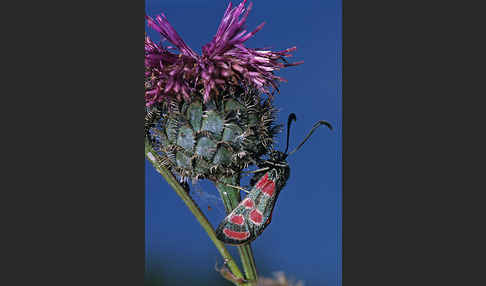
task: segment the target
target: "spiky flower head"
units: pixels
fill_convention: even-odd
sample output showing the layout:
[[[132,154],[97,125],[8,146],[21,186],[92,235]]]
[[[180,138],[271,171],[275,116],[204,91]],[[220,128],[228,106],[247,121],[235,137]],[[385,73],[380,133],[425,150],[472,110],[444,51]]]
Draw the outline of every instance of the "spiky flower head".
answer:
[[[257,88],[260,92],[269,94],[278,89],[278,81],[286,81],[273,72],[287,66],[297,65],[303,62],[287,63],[284,57],[291,57],[290,51],[295,51],[295,47],[280,51],[274,51],[262,49],[253,49],[245,47],[244,43],[263,27],[264,23],[260,24],[254,31],[248,33],[244,28],[245,22],[252,7],[252,3],[245,9],[246,0],[233,9],[231,2],[228,6],[214,38],[202,48],[202,56],[190,49],[170,24],[163,13],[154,19],[147,16],[148,26],[159,32],[163,39],[174,45],[165,47],[162,43],[156,44],[147,35],[145,41],[145,60],[147,88],[145,96],[147,106],[174,98],[179,101],[183,100],[190,101],[193,94],[197,91],[202,91],[205,102],[224,91],[228,85],[250,85]]]
[[[148,26],[159,32],[163,40],[168,42],[173,46],[166,46],[161,43],[154,43],[147,35],[145,39],[145,78],[146,134],[150,139],[154,148],[162,159],[161,163],[183,178],[208,178],[212,180],[237,173],[249,165],[254,163],[272,148],[274,135],[278,132],[280,126],[275,125],[275,109],[272,103],[273,93],[278,90],[278,82],[285,80],[273,73],[278,69],[302,63],[287,63],[285,59],[295,47],[281,51],[248,48],[243,44],[263,27],[263,23],[250,33],[245,30],[244,25],[252,6],[245,7],[246,0],[234,8],[229,4],[214,38],[203,47],[201,56],[187,46],[162,13],[154,19],[147,17]]]

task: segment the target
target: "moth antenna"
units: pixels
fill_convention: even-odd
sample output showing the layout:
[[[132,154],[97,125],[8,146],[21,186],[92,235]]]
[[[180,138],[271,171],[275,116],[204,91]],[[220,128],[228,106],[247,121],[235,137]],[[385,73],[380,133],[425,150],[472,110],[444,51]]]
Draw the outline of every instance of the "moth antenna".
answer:
[[[302,147],[302,146],[309,138],[318,127],[322,125],[326,125],[330,130],[333,130],[332,126],[329,122],[322,120],[316,123],[305,138],[304,139],[295,149],[288,154],[289,155],[293,154],[294,153]]]
[[[293,113],[291,113],[288,118],[287,129],[286,147],[284,154],[287,154],[289,144],[290,128],[292,121],[296,121],[296,115]]]

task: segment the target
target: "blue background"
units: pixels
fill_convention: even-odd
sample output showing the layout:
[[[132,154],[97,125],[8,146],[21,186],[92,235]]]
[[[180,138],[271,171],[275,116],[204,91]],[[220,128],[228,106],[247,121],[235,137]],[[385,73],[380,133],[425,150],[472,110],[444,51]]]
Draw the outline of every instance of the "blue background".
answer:
[[[267,25],[245,44],[248,48],[270,47],[275,51],[298,46],[291,61],[304,60],[304,64],[296,67],[289,67],[276,73],[289,81],[280,85],[280,93],[276,97],[275,104],[280,110],[277,123],[285,123],[290,112],[297,114],[297,120],[292,127],[289,151],[293,149],[305,136],[315,122],[319,120],[327,120],[335,127],[333,132],[322,126],[300,150],[288,158],[291,169],[291,176],[278,199],[271,224],[252,245],[259,274],[263,276],[271,276],[274,271],[284,271],[288,277],[304,281],[306,285],[341,285],[342,156],[342,102],[341,91],[342,11],[341,0],[307,1],[284,1],[254,0],[252,10],[247,20],[247,30],[251,31],[264,21]],[[148,278],[163,285],[230,285],[214,271],[215,264],[222,265],[222,260],[214,246],[181,200],[146,160],[146,267]],[[146,14],[153,17],[162,12],[188,45],[199,54],[203,45],[213,38],[229,0],[198,0],[146,0]],[[224,208],[218,198],[216,189],[210,183],[200,182],[194,187],[196,200],[206,212],[213,226],[217,225],[224,216]],[[277,149],[284,151],[285,146],[285,131],[277,137]],[[161,38],[149,28],[148,35],[157,43]],[[235,247],[229,246],[234,258],[238,257]],[[235,6],[240,1],[232,1]]]

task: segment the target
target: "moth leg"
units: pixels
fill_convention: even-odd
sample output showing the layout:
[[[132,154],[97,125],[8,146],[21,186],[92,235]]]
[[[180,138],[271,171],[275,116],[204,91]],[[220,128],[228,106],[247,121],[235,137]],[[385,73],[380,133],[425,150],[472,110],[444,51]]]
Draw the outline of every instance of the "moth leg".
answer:
[[[219,181],[218,182],[227,186],[230,187],[243,191],[247,193],[249,193],[251,192],[242,187],[229,184]]]
[[[266,167],[252,171],[244,171],[241,173],[257,173],[269,170],[271,168],[267,167]]]
[[[275,162],[269,161],[268,161],[265,163],[272,165],[272,166],[281,167],[287,167],[288,165]]]
[[[231,184],[226,184],[227,186],[243,191],[247,193],[249,193],[251,192],[242,187],[238,186],[230,185]]]

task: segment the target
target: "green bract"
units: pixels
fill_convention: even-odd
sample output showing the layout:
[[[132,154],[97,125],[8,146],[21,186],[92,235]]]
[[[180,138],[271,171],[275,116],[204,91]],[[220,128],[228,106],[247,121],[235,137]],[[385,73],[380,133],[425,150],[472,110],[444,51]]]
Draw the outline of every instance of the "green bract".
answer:
[[[153,147],[158,153],[162,159],[158,162],[183,179],[190,178],[194,180],[205,178],[215,181],[224,176],[230,176],[253,164],[263,155],[269,152],[272,148],[274,136],[281,127],[274,125],[275,111],[269,99],[263,99],[256,89],[246,87],[230,86],[218,97],[204,103],[202,93],[194,94],[190,103],[183,101],[172,101],[168,103],[157,104],[148,108],[148,114],[146,118],[147,132]]]

